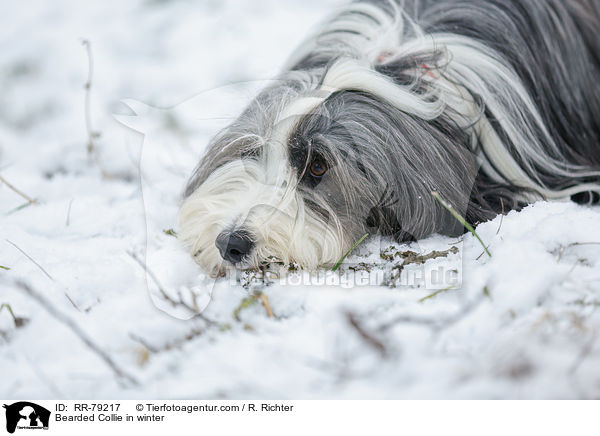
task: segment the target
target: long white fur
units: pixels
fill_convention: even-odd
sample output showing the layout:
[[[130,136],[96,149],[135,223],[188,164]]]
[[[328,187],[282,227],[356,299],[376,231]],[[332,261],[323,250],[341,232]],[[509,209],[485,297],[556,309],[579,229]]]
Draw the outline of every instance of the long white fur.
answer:
[[[325,223],[310,212],[290,186],[295,186],[295,178],[289,169],[283,166],[275,169],[280,174],[277,184],[267,181],[265,168],[262,162],[250,162],[234,161],[216,170],[183,204],[180,213],[179,239],[189,248],[197,261],[215,275],[221,271],[222,261],[215,245],[216,238],[223,230],[243,224],[252,229],[256,242],[256,248],[251,257],[243,263],[247,266],[257,267],[261,261],[273,256],[288,263],[295,261],[310,269],[325,264],[334,264],[340,257],[345,242],[340,228],[334,223]]]
[[[485,116],[481,116],[479,107],[467,91],[480,95],[489,110],[493,113],[528,168],[535,164],[555,174],[589,176],[598,176],[598,172],[590,172],[551,158],[540,141],[552,150],[557,148],[525,87],[513,71],[496,58],[489,48],[468,38],[450,34],[426,35],[391,1],[392,15],[374,5],[359,3],[350,5],[335,14],[339,18],[325,23],[307,42],[287,64],[291,65],[317,46],[334,48],[348,55],[330,67],[319,90],[306,101],[298,101],[303,113],[309,113],[335,91],[349,89],[366,91],[393,104],[401,110],[424,119],[435,119],[446,107],[458,115],[457,122],[474,126],[488,158],[480,153],[479,158],[485,170],[499,181],[505,179],[518,186],[531,189],[546,198],[563,198],[579,192],[600,189],[598,184],[583,184],[562,190],[550,190],[538,180],[532,180],[514,159]],[[433,102],[430,95],[419,96],[408,87],[400,86],[373,70],[372,66],[381,62],[381,55],[385,54],[385,63],[400,57],[438,51],[443,49],[447,58],[439,63],[444,65],[443,70],[432,76],[423,75],[440,91]],[[524,111],[532,117],[535,126],[527,125],[523,116]],[[408,40],[402,37],[405,26],[410,27],[412,35]],[[497,91],[502,89],[502,97],[509,100],[501,104]],[[534,127],[542,131],[542,138],[535,134]],[[291,112],[300,113],[294,107]],[[337,31],[358,32],[353,34]]]
[[[263,160],[247,162],[236,161],[217,169],[183,204],[180,215],[180,237],[195,255],[197,261],[214,273],[220,269],[221,260],[214,241],[219,233],[242,223],[255,233],[257,247],[246,264],[256,266],[260,260],[274,256],[287,262],[296,261],[308,268],[338,261],[348,241],[344,241],[343,231],[335,221],[326,223],[312,213],[295,192],[297,177],[289,164],[287,142],[296,124],[304,115],[309,114],[335,92],[341,90],[363,90],[389,102],[407,113],[430,121],[446,111],[456,117],[456,122],[466,126],[471,125],[485,152],[478,155],[481,165],[492,178],[509,180],[513,184],[532,189],[541,197],[558,198],[589,190],[599,190],[600,185],[588,184],[558,191],[550,190],[538,180],[533,180],[516,161],[471,96],[480,95],[510,139],[525,166],[537,166],[559,174],[587,174],[579,168],[550,158],[542,145],[541,140],[551,149],[556,147],[532,101],[518,77],[490,49],[467,38],[454,35],[426,35],[392,2],[392,13],[370,4],[354,3],[341,10],[311,36],[288,63],[289,67],[313,50],[326,50],[343,54],[329,69],[322,82],[294,100],[281,111],[269,138],[259,138],[264,147]],[[398,57],[440,51],[445,54],[440,71],[415,71],[436,90],[435,95],[418,95],[409,86],[400,86],[373,69],[375,65],[392,61]],[[528,114],[535,126],[525,123],[524,113]],[[541,138],[535,134],[534,128],[542,132]],[[499,90],[506,101],[499,101]]]

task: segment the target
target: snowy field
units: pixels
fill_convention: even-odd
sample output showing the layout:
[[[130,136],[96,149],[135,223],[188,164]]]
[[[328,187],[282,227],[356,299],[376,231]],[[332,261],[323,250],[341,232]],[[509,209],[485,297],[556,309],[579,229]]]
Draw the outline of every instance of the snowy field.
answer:
[[[292,271],[279,276],[244,274],[215,281],[203,276],[172,235],[183,184],[210,136],[239,109],[257,81],[270,78],[309,29],[339,2],[310,0],[215,1],[155,0],[86,2],[40,1],[4,3],[0,23],[0,176],[24,195],[0,182],[0,360],[0,398],[226,398],[404,398],[409,399],[600,398],[600,207],[582,207],[569,202],[538,203],[476,227],[491,253],[489,257],[471,233],[459,239],[436,236],[405,246],[390,248],[386,241],[367,240],[338,272],[312,277]],[[437,270],[453,273],[451,286],[420,279],[419,272]],[[358,281],[358,275],[384,272],[378,286]],[[85,104],[90,55],[93,62],[89,106]],[[87,152],[90,135],[96,152]]]

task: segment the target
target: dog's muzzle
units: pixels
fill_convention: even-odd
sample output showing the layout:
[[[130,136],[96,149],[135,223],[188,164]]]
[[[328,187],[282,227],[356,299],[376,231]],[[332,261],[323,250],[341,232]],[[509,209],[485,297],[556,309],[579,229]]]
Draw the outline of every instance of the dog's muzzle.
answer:
[[[243,230],[238,230],[231,232],[221,232],[216,239],[215,244],[222,258],[234,264],[240,263],[245,258],[249,256],[255,245],[255,243],[251,235],[247,232]]]

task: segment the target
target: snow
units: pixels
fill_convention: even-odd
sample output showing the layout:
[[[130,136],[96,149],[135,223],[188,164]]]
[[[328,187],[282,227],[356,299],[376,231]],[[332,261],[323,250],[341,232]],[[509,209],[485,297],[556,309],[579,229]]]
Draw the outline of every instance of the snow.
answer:
[[[11,269],[0,269],[0,303],[8,304],[24,324],[17,326],[7,308],[0,311],[0,371],[9,375],[0,386],[2,398],[596,398],[600,397],[600,207],[579,206],[569,202],[540,202],[477,226],[477,232],[493,254],[490,258],[470,233],[460,239],[437,236],[395,249],[425,256],[434,250],[448,252],[419,264],[405,265],[395,286],[358,285],[348,265],[371,264],[372,270],[389,272],[403,261],[382,262],[380,254],[390,243],[371,238],[350,257],[341,274],[328,272],[319,277],[288,274],[266,286],[259,278],[243,275],[247,288],[228,278],[216,281],[204,276],[166,229],[176,229],[175,219],[183,185],[210,135],[235,114],[262,80],[273,76],[292,48],[339,1],[262,1],[258,2],[162,0],[85,2],[37,0],[25,7],[6,4],[0,27],[0,176],[41,204],[31,205],[5,185],[0,183],[0,264]],[[96,141],[101,165],[113,178],[103,178],[97,163],[87,155],[84,101],[88,58],[79,38],[90,40],[94,63],[91,96],[92,128],[102,134]],[[459,270],[451,284],[419,280],[420,272]],[[274,316],[270,317],[259,295],[266,295]],[[194,297],[202,316],[190,318]],[[175,307],[161,295],[156,281],[176,303]]]

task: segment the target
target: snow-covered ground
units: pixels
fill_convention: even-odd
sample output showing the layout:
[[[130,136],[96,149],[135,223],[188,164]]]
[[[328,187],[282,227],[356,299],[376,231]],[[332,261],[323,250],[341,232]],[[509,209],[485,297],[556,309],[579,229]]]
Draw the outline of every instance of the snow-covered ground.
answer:
[[[208,137],[239,108],[230,95],[247,95],[227,85],[271,78],[292,48],[338,1],[309,0],[213,1],[155,0],[86,2],[42,1],[4,3],[0,23],[0,176],[40,204],[31,204],[4,184],[0,184],[0,279],[0,345],[0,398],[453,398],[600,398],[600,207],[585,207],[566,202],[536,204],[478,226],[477,231],[492,253],[490,258],[470,233],[460,240],[436,236],[405,247],[391,260],[384,241],[370,240],[351,257],[342,275],[331,273],[312,278],[291,273],[285,281],[273,278],[267,286],[259,278],[243,275],[240,284],[227,278],[215,282],[203,276],[167,230],[174,228],[180,192]],[[88,55],[80,39],[90,40],[93,63],[90,112],[98,160],[88,157],[84,86],[88,73]],[[419,273],[426,270],[459,271],[451,286],[419,281]],[[362,286],[357,276],[382,269],[402,275],[379,286]],[[194,303],[204,309],[199,317],[188,319]]]

